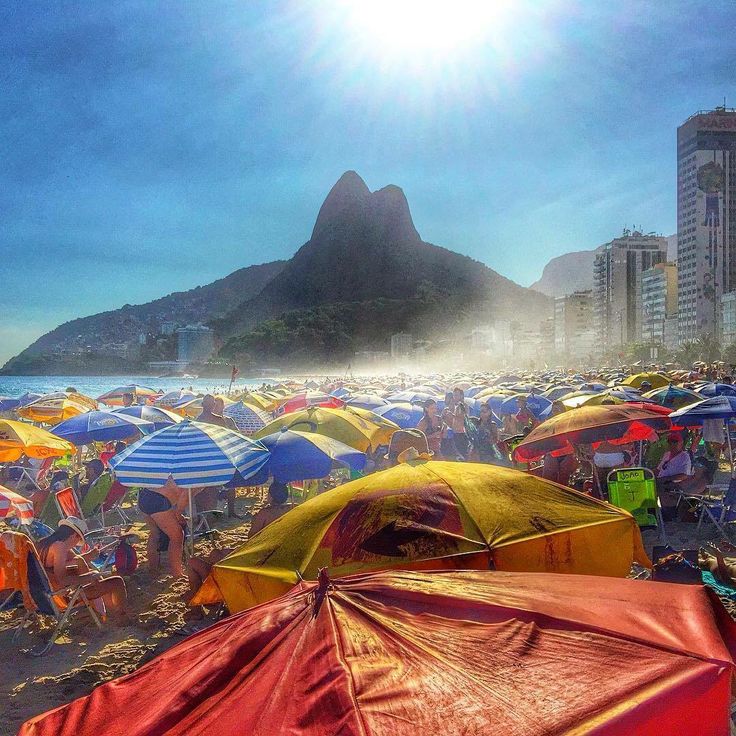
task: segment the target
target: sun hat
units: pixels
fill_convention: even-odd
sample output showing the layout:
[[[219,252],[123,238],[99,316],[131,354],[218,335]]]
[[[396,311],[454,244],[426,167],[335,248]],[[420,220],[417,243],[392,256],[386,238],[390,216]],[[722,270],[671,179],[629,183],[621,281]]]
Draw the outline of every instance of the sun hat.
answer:
[[[426,459],[432,457],[433,453],[429,448],[426,436],[423,432],[417,429],[396,430],[391,437],[388,453],[383,458],[389,460],[395,459],[402,453],[410,448],[414,448],[417,452],[419,458]]]
[[[74,516],[70,516],[61,520],[58,525],[60,527],[65,526],[70,528],[78,534],[83,539],[85,538],[89,531],[88,527],[85,521]]]

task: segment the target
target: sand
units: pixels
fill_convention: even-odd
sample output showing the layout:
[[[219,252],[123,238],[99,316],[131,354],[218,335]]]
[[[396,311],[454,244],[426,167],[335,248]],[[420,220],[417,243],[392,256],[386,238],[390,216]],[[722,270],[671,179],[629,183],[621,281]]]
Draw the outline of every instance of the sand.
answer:
[[[191,624],[184,617],[188,609],[183,597],[187,586],[185,580],[174,581],[167,575],[149,576],[143,563],[134,574],[126,579],[132,611],[136,613],[134,624],[123,628],[105,627],[100,632],[85,613],[77,617],[57,644],[44,657],[32,657],[22,652],[40,643],[43,632],[48,637],[49,630],[41,631],[35,626],[12,644],[12,628],[17,612],[0,613],[0,649],[3,653],[0,669],[0,736],[13,736],[25,720],[90,692],[96,685],[133,671],[154,657],[182,640],[183,627]],[[217,531],[209,538],[198,542],[196,552],[204,555],[215,547],[234,547],[246,540],[249,522],[235,519],[219,522]],[[695,523],[672,523],[667,525],[668,542],[675,548],[696,548],[719,537],[713,525],[705,525],[699,534],[695,533]],[[660,542],[657,532],[645,531],[643,537],[648,553]],[[239,499],[239,506],[254,506],[259,501],[251,495]],[[145,561],[145,545],[141,543],[136,546],[141,562]],[[724,601],[732,615],[736,616],[736,603]]]
[[[111,679],[131,672],[154,657],[182,640],[184,627],[193,625],[183,617],[188,610],[183,596],[188,587],[185,579],[174,580],[163,571],[158,577],[149,575],[145,563],[145,542],[140,542],[136,547],[141,564],[134,574],[126,578],[131,611],[135,614],[131,625],[121,628],[105,625],[100,631],[86,613],[75,616],[64,634],[46,655],[34,658],[23,652],[47,640],[50,632],[48,625],[42,630],[36,625],[28,626],[15,643],[12,642],[13,627],[19,620],[18,611],[0,612],[0,649],[3,653],[0,670],[0,736],[13,736],[25,720],[87,694],[96,686]],[[213,535],[196,543],[196,554],[206,554],[216,547],[237,547],[246,541],[250,520],[222,519]],[[238,510],[242,512],[259,501],[243,488],[243,496],[238,499]],[[146,529],[143,525],[137,524],[136,529]]]

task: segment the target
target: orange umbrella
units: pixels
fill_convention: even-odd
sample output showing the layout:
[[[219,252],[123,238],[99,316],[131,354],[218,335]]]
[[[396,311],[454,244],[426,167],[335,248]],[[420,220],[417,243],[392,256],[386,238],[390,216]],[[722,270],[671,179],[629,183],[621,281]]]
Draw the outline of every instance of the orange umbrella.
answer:
[[[606,440],[618,440],[635,441],[649,437],[652,431],[667,431],[671,426],[670,419],[654,410],[623,404],[614,406],[601,405],[597,406],[586,406],[551,417],[535,428],[514,450],[514,459],[519,462],[528,462],[539,459],[549,452],[563,449],[578,444],[589,444]]]
[[[358,575],[331,581],[323,572],[318,582],[302,583],[281,598],[223,620],[181,642],[135,672],[97,687],[91,694],[24,723],[18,736],[125,736],[217,734],[223,736],[290,734],[297,736],[413,736],[424,734],[505,734],[551,736],[591,733],[601,736],[677,734],[681,736],[720,736],[729,733],[730,684],[735,670],[732,651],[736,627],[719,601],[700,586],[578,576],[474,571],[421,573],[393,571]]]

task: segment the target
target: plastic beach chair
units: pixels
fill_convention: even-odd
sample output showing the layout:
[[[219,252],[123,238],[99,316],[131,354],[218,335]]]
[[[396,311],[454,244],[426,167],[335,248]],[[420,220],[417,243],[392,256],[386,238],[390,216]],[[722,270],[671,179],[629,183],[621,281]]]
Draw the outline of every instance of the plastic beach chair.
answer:
[[[70,586],[54,589],[42,564],[32,540],[24,534],[9,531],[0,535],[0,559],[3,563],[3,571],[0,575],[0,588],[11,591],[9,596],[0,605],[0,610],[8,608],[19,600],[24,614],[13,635],[13,641],[17,640],[30,618],[50,617],[56,622],[49,638],[40,649],[30,649],[29,653],[34,656],[41,656],[50,650],[73,614],[86,609],[98,628],[103,628],[97,612],[85,593],[82,585]]]
[[[653,470],[642,467],[612,469],[607,477],[609,503],[630,512],[640,527],[659,528],[661,537],[664,537],[664,527],[659,500],[657,495],[656,482]]]

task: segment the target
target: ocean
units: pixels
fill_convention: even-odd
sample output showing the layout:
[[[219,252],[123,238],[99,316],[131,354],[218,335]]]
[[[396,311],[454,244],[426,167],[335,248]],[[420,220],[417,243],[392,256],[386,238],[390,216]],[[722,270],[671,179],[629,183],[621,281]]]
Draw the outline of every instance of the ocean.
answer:
[[[157,378],[149,376],[122,375],[120,376],[0,376],[0,396],[18,396],[27,392],[43,394],[56,391],[62,391],[69,387],[73,387],[79,392],[94,398],[119,386],[134,384],[165,391],[191,387],[196,393],[226,393],[230,379],[214,378]],[[236,379],[233,385],[233,392],[258,387],[264,383],[276,383],[286,377]]]

